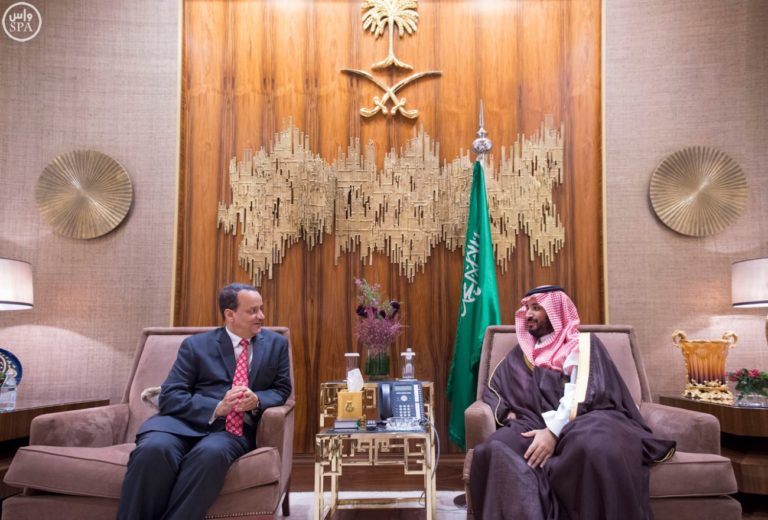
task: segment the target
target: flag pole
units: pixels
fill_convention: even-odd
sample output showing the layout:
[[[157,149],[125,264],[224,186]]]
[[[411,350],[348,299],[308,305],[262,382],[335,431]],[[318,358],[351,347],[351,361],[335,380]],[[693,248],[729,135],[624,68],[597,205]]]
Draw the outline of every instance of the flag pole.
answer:
[[[492,150],[492,142],[487,136],[487,132],[484,127],[484,116],[483,103],[481,98],[479,105],[479,128],[476,133],[476,137],[472,143],[472,148],[476,155],[476,160],[480,163],[483,168],[483,173],[484,175],[486,154]],[[456,507],[467,509],[467,498],[465,493],[460,493],[454,497],[453,502]]]
[[[487,132],[484,127],[484,119],[483,102],[481,98],[479,105],[479,128],[476,133],[476,137],[472,143],[472,149],[477,155],[476,160],[485,166],[485,155],[492,150],[492,141],[487,136]]]

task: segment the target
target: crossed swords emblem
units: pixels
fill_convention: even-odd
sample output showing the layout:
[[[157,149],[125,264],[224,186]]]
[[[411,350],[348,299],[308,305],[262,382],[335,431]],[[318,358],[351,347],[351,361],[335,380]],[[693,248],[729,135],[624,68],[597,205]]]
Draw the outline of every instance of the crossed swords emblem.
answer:
[[[406,98],[397,96],[396,92],[419,79],[428,76],[441,76],[441,71],[427,71],[414,74],[398,82],[390,87],[366,71],[353,69],[342,69],[342,72],[359,75],[367,79],[382,89],[384,93],[383,97],[373,96],[374,107],[370,108],[360,108],[360,114],[364,117],[371,117],[380,112],[386,115],[390,113],[394,116],[399,112],[405,117],[412,119],[417,118],[420,112],[416,109],[405,109]],[[390,100],[393,105],[390,109],[387,104]]]

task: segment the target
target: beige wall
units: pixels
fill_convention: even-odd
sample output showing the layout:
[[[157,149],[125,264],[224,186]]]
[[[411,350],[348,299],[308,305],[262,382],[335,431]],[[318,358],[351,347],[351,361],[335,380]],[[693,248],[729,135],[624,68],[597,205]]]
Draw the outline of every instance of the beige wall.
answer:
[[[37,37],[25,43],[14,42],[0,31],[0,246],[0,255],[30,261],[34,269],[35,309],[0,313],[0,346],[17,354],[25,371],[18,398],[117,398],[121,395],[142,326],[169,324],[171,287],[178,131],[179,3],[174,1],[136,0],[117,2],[61,0],[28,0],[40,10],[44,23]],[[122,226],[104,237],[85,241],[58,237],[39,219],[34,198],[35,182],[45,166],[59,154],[78,149],[94,149],[110,155],[126,168],[134,185],[134,205]],[[0,13],[14,1],[0,0]]]
[[[636,326],[654,394],[680,391],[684,383],[683,358],[670,339],[674,329],[683,329],[690,338],[720,338],[725,330],[735,330],[741,342],[730,352],[728,368],[753,367],[768,369],[768,347],[764,333],[765,310],[735,310],[730,305],[730,266],[733,261],[768,255],[768,103],[768,40],[765,29],[768,24],[768,2],[761,0],[643,0],[605,1],[605,132],[609,317],[612,323],[627,323]],[[742,217],[722,233],[706,238],[690,238],[674,233],[653,216],[648,197],[649,179],[655,167],[670,153],[691,145],[713,146],[728,154],[743,167],[749,187],[748,207]]]
[[[32,261],[35,275],[36,306],[32,311],[0,313],[0,347],[14,351],[25,366],[20,398],[53,397],[61,398],[120,397],[141,327],[168,324],[172,280],[173,224],[177,148],[179,4],[173,1],[32,1],[43,15],[43,31],[32,41],[20,44],[0,35],[0,255]],[[758,310],[735,310],[730,307],[730,263],[737,260],[768,254],[768,153],[765,146],[768,84],[767,62],[768,1],[668,0],[611,0],[606,3],[605,120],[609,315],[611,322],[636,325],[654,393],[677,391],[682,385],[682,358],[669,342],[672,331],[680,327],[692,337],[717,337],[733,328],[742,339],[729,357],[729,365],[768,368],[768,348],[763,332],[764,315]],[[685,238],[667,229],[651,213],[647,194],[649,178],[656,165],[670,153],[689,145],[712,145],[731,155],[745,170],[751,191],[746,213],[723,233],[705,239]],[[135,185],[135,203],[126,221],[115,231],[97,240],[79,241],[58,237],[38,218],[33,192],[39,172],[58,154],[81,148],[101,150],[125,165]],[[2,12],[13,0],[0,0]]]

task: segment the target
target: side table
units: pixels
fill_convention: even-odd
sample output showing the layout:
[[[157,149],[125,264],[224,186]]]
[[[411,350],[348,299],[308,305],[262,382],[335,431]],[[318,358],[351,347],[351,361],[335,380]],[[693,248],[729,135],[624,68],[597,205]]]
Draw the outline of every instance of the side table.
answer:
[[[714,415],[720,421],[722,454],[731,459],[740,493],[768,494],[768,408],[741,407],[707,402],[685,398],[680,396],[662,395],[659,400],[661,404]]]
[[[0,500],[19,492],[20,490],[5,485],[2,481],[13,457],[19,447],[27,445],[32,421],[37,416],[45,414],[108,405],[109,399],[95,399],[65,402],[49,400],[27,400],[19,399],[14,410],[6,412],[0,412]]]
[[[379,427],[374,431],[365,430],[341,431],[330,428],[336,413],[337,392],[347,386],[341,382],[330,382],[321,384],[320,395],[320,431],[315,435],[314,520],[332,518],[338,509],[369,509],[415,507],[424,508],[426,520],[436,520],[436,474],[437,454],[435,433],[433,427],[433,382],[422,382],[426,423],[419,431],[394,431]],[[422,489],[424,496],[423,505],[419,500],[404,497],[347,499],[339,497],[339,480],[344,467],[367,466],[372,468],[398,466],[403,467],[403,475],[418,475],[423,477]],[[369,419],[377,416],[376,383],[366,383],[363,392],[363,411]],[[330,481],[330,499],[327,512],[324,495],[326,478]]]

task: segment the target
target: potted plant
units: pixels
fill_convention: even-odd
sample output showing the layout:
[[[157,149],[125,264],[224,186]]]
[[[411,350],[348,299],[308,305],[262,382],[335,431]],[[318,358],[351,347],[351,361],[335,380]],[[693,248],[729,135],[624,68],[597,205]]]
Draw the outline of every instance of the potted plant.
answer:
[[[356,278],[355,283],[358,290],[358,304],[356,311],[358,318],[356,331],[358,339],[366,350],[365,372],[371,380],[386,378],[389,374],[389,367],[391,355],[391,348],[397,337],[402,331],[402,325],[399,318],[400,302],[383,298],[379,284],[370,285],[365,279]]]
[[[736,405],[743,406],[768,407],[768,372],[752,369],[741,368],[740,370],[728,373],[728,380],[735,383],[735,389],[738,393]]]

